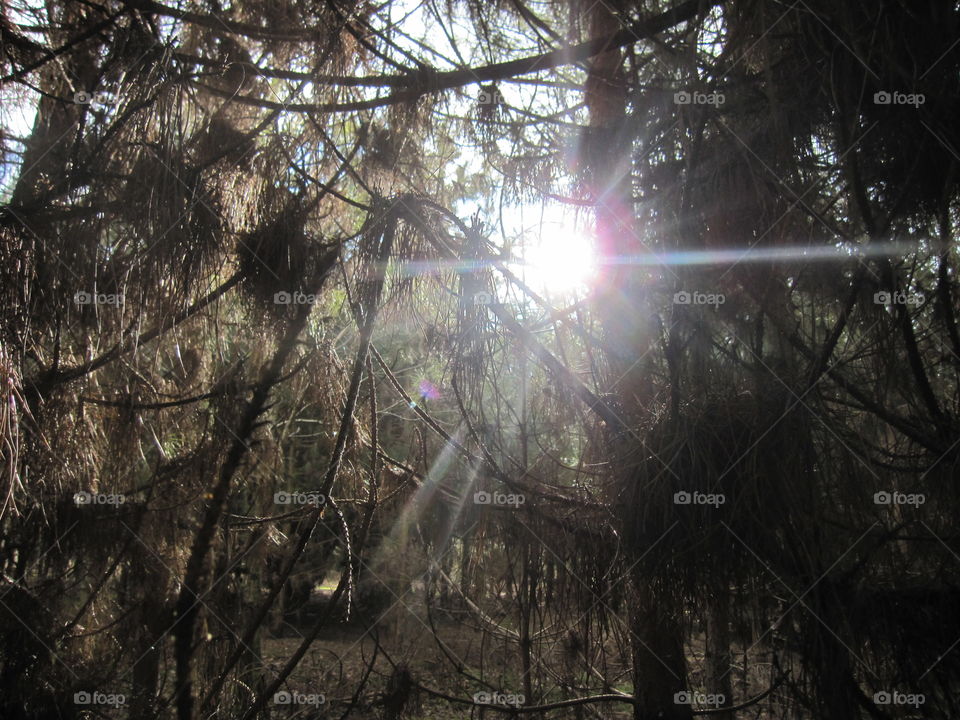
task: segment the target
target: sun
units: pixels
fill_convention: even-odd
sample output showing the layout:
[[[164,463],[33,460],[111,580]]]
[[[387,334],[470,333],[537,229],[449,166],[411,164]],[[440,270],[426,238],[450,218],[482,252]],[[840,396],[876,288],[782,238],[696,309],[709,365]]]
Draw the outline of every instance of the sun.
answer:
[[[592,281],[596,279],[598,267],[595,243],[589,230],[570,215],[557,211],[549,214],[544,213],[542,221],[528,228],[523,235],[522,245],[518,249],[521,260],[517,267],[518,274],[534,291],[554,296],[584,295],[589,289]]]

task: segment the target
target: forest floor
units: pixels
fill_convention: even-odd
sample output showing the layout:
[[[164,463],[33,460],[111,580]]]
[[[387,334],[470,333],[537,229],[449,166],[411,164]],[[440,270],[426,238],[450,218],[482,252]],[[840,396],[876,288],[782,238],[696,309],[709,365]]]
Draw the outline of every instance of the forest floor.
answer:
[[[522,683],[515,668],[519,667],[515,639],[498,639],[469,619],[463,622],[446,613],[427,615],[424,603],[409,602],[406,609],[393,610],[371,628],[357,615],[350,623],[334,623],[324,629],[284,686],[294,700],[289,708],[271,704],[273,718],[340,718],[355,695],[369,699],[358,703],[349,716],[358,720],[379,720],[398,716],[390,713],[390,707],[403,708],[403,718],[414,720],[465,718],[505,718],[507,714],[454,703],[416,688],[415,682],[448,696],[468,700],[477,692],[501,692],[508,703],[523,694]],[[286,624],[278,635],[263,638],[263,659],[279,669],[296,650],[309,627],[309,617],[305,623]],[[550,712],[549,718],[603,718],[630,720],[633,711],[625,704],[608,703]],[[602,676],[616,678],[616,690],[631,692],[629,669],[617,660],[618,654],[612,642],[602,653],[594,647],[593,657],[605,655],[608,659]],[[744,688],[744,678],[735,670],[733,677],[733,703],[760,691],[762,680],[751,677],[749,688]],[[536,704],[557,701],[590,693],[558,689],[564,678],[556,677],[558,690],[533,699]],[[691,669],[700,666],[703,656],[703,638],[701,634],[688,650]],[[563,667],[562,645],[557,644],[549,653],[552,669]],[[760,720],[774,716],[759,706],[740,716]],[[533,673],[549,681],[549,674],[542,666]],[[690,682],[696,688],[700,677],[692,670]],[[376,665],[370,671],[370,662],[376,652]],[[484,678],[489,686],[471,678]]]

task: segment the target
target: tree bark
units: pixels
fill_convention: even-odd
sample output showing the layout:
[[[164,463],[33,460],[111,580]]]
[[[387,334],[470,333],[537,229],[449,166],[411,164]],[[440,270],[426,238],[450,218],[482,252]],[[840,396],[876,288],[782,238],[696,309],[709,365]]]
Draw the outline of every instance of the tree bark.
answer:
[[[707,693],[723,695],[724,701],[721,705],[730,705],[732,698],[732,689],[731,674],[732,670],[731,641],[729,626],[729,608],[730,598],[728,592],[721,592],[709,601],[706,620],[706,647],[705,656]],[[715,716],[719,720],[734,720],[734,713],[722,713]]]
[[[692,705],[677,702],[677,693],[687,691],[686,665],[681,631],[678,620],[669,607],[649,589],[642,585],[643,579],[634,577],[638,588],[631,625],[633,633],[634,691],[635,699],[634,720],[690,720],[692,716]]]
[[[595,204],[596,233],[602,269],[596,309],[602,323],[611,375],[607,391],[617,395],[623,415],[618,424],[636,428],[638,420],[649,413],[653,397],[648,358],[652,340],[647,303],[640,273],[616,259],[640,254],[644,248],[635,230],[631,180],[633,139],[628,130],[626,83],[622,66],[624,58],[621,48],[612,45],[590,59],[585,99],[591,118],[583,149]],[[686,689],[686,674],[681,629],[668,608],[661,607],[648,579],[631,572],[636,605],[630,622],[633,644],[634,716],[635,720],[690,718],[690,706],[674,703],[674,694]],[[613,37],[621,28],[616,6],[608,3],[585,3],[591,37]],[[623,482],[631,482],[632,472],[626,464],[617,469]],[[623,433],[611,433],[611,446],[616,449],[624,439]]]

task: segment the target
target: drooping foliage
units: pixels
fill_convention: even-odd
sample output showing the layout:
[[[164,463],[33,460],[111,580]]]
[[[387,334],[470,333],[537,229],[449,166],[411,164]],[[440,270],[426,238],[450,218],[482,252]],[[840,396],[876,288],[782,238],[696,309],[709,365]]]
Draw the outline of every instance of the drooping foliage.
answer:
[[[112,0],[108,2],[6,2],[0,16],[3,204],[0,208],[0,565],[0,715],[12,718],[81,717],[433,717],[526,710],[544,717],[689,718],[706,708],[725,718],[954,717],[957,713],[960,563],[956,541],[960,369],[956,268],[960,10],[953,3],[868,0],[849,2],[431,2]],[[575,219],[592,227],[599,269],[589,286],[566,295],[521,260],[537,244],[565,253]]]

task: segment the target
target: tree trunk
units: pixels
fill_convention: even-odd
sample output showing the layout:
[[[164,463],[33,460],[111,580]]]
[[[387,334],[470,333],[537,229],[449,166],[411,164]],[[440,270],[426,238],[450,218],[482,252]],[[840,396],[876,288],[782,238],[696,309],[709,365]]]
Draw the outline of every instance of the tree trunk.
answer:
[[[56,183],[62,181],[68,169],[79,120],[85,106],[73,102],[75,92],[91,91],[98,74],[96,45],[88,41],[55,63],[48,63],[41,72],[42,78],[40,86],[44,93],[39,99],[32,131],[26,143],[20,172],[9,203],[14,207],[27,204],[39,198]],[[101,19],[81,4],[66,3],[59,18],[67,32],[54,34],[54,39],[62,43],[88,29]]]
[[[720,706],[730,705],[732,697],[732,689],[731,674],[732,670],[731,641],[729,626],[729,594],[721,591],[715,598],[711,598],[707,609],[706,626],[706,649],[705,654],[706,676],[706,687],[709,694],[722,695],[724,699]],[[715,716],[718,720],[733,720],[733,713],[722,713]]]
[[[614,260],[639,254],[645,249],[635,232],[631,181],[632,159],[632,138],[627,131],[627,98],[621,49],[615,48],[596,55],[590,62],[585,97],[590,114],[590,126],[583,149],[595,199],[596,231],[603,276],[598,286],[597,312],[602,321],[611,374],[608,391],[617,395],[628,426],[649,413],[652,395],[647,359],[651,341],[649,317],[639,271]],[[675,704],[673,695],[686,689],[682,635],[668,608],[660,608],[655,594],[646,579],[633,576],[636,604],[631,622],[634,666],[635,720],[690,718],[690,705]],[[609,3],[587,3],[590,37],[610,37],[622,27],[615,13],[619,8]],[[625,483],[633,474],[626,465],[618,470]]]
[[[690,720],[692,716],[692,705],[679,701],[677,694],[688,690],[682,634],[676,617],[653,592],[637,582],[636,605],[631,623],[633,632],[634,692],[636,699],[634,707],[634,720]]]
[[[533,617],[533,607],[536,600],[537,572],[533,565],[537,560],[531,549],[529,540],[525,537],[522,548],[520,587],[518,592],[520,619],[519,627],[520,639],[519,645],[522,675],[523,691],[527,702],[533,702],[532,655],[533,640],[531,634],[531,625]]]

